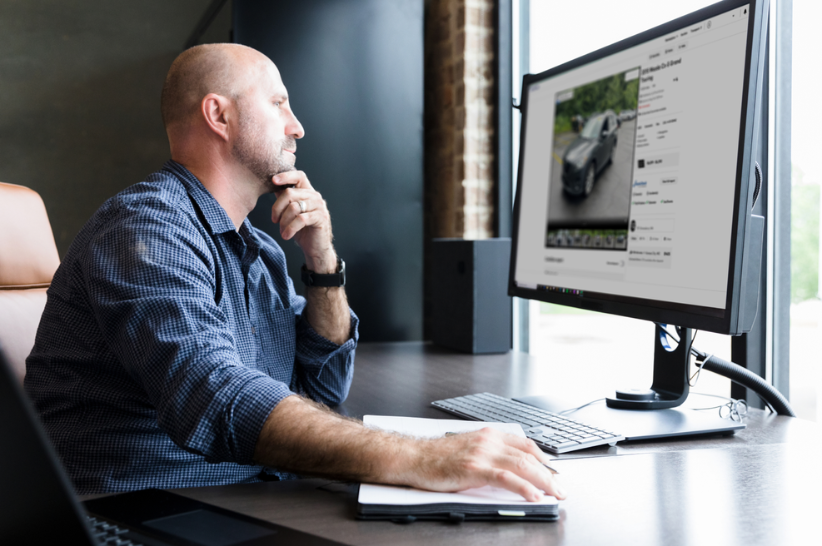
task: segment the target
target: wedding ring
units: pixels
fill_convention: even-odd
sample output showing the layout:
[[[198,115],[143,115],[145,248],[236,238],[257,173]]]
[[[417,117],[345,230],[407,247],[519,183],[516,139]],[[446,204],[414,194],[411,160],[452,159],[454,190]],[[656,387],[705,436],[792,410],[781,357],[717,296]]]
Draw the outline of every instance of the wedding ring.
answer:
[[[300,201],[298,202],[301,212],[301,213],[305,213],[307,209],[307,206],[305,201]]]

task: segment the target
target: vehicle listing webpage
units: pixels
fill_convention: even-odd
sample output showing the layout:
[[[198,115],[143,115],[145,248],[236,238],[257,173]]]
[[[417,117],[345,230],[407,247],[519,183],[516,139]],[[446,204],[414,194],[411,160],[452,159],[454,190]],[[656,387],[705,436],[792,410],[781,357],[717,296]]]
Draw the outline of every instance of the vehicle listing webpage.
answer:
[[[522,287],[580,293],[586,291],[716,308],[725,308],[732,228],[749,9],[744,6],[529,86],[521,171],[520,208],[515,282]]]

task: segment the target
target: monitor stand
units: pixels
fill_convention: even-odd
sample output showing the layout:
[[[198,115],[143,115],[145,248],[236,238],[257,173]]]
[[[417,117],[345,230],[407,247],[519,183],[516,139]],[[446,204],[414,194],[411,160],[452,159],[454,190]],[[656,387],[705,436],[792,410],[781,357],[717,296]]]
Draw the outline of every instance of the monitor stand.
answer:
[[[718,433],[727,434],[746,428],[744,424],[728,419],[720,418],[717,412],[704,412],[680,406],[687,400],[689,392],[689,361],[688,354],[692,339],[691,329],[679,329],[680,341],[676,348],[672,348],[664,329],[655,325],[655,353],[652,389],[645,390],[631,389],[617,392],[617,397],[606,399],[606,403],[590,404],[567,415],[572,418],[621,434],[628,440],[643,440],[668,437]],[[515,398],[521,402],[554,412],[561,412],[580,405],[549,396],[531,396]]]
[[[666,331],[659,324],[655,324],[655,343],[653,381],[651,389],[639,389],[617,390],[614,398],[606,398],[607,407],[623,409],[652,410],[672,408],[682,405],[689,395],[689,356],[692,339],[692,329],[684,328],[678,330],[680,340],[676,347],[672,348]]]

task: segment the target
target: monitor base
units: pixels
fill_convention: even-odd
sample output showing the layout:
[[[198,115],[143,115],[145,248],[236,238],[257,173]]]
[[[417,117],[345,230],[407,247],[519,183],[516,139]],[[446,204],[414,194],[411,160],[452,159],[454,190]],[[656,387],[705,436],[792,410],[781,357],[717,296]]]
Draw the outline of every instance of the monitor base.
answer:
[[[723,419],[715,412],[696,411],[693,407],[699,407],[695,400],[685,406],[651,411],[634,411],[611,407],[600,402],[586,406],[566,415],[585,423],[618,433],[625,437],[625,441],[631,441],[690,436],[697,435],[730,433],[746,428],[745,424],[729,419]],[[560,400],[560,397],[548,396],[528,396],[514,398],[518,401],[553,412],[562,412],[580,401]],[[576,454],[583,452],[572,452]]]
[[[565,414],[575,419],[622,435],[627,440],[642,440],[701,434],[726,433],[745,428],[741,423],[680,406],[686,402],[689,394],[689,374],[692,331],[686,328],[676,328],[679,339],[675,345],[665,329],[666,325],[655,324],[653,383],[651,389],[625,389],[616,391],[616,397],[605,398],[605,403],[589,403]],[[578,405],[549,396],[529,396],[515,399],[521,402],[562,414]]]
[[[663,326],[657,323],[655,327],[654,342],[654,360],[653,383],[650,389],[637,389],[617,390],[615,397],[606,398],[606,403],[608,407],[620,409],[643,410],[659,410],[673,408],[681,405],[687,399],[689,391],[689,378],[690,352],[692,337],[692,331],[687,328],[677,328],[680,339],[674,348],[670,342],[668,334]]]
[[[657,398],[650,400],[637,400],[620,398],[618,390],[616,398],[606,398],[606,405],[611,408],[633,410],[659,410],[663,409],[674,408],[681,405],[684,400],[679,398],[672,400],[665,400]],[[659,393],[655,393],[655,397],[659,397]]]

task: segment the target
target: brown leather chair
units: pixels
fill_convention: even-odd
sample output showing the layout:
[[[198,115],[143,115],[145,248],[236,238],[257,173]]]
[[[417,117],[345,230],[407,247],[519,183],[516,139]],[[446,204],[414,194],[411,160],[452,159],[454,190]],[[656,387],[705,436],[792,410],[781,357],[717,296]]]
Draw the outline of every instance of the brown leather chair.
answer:
[[[32,349],[36,332],[46,301],[46,291],[60,262],[51,228],[43,201],[35,191],[22,186],[0,183],[0,348],[4,353],[22,383],[25,373],[25,360]]]

